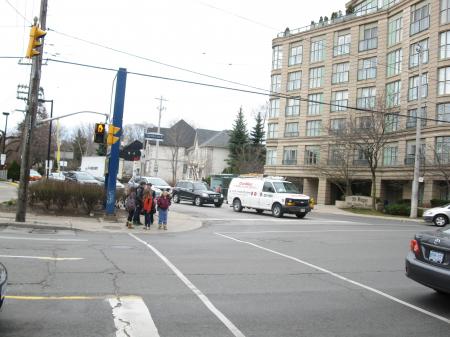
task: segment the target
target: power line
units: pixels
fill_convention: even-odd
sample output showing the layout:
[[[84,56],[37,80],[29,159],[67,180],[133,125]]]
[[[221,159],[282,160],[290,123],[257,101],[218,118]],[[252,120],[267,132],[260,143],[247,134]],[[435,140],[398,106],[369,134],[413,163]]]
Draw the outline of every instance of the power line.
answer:
[[[24,19],[25,21],[31,25],[34,24],[24,16],[16,7],[11,4],[9,0],[5,0],[5,1],[16,13],[18,15]]]

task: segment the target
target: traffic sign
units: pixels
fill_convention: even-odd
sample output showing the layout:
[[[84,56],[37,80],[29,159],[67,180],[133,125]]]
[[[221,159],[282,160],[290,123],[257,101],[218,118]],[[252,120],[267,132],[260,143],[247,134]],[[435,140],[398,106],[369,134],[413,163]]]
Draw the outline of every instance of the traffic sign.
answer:
[[[144,134],[144,138],[147,140],[163,140],[164,137],[163,134],[155,132],[145,132]]]

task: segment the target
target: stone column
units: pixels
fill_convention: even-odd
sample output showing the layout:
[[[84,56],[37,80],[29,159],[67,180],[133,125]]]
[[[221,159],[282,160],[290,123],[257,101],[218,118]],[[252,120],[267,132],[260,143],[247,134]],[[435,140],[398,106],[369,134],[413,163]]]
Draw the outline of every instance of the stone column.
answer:
[[[327,178],[321,177],[320,179],[319,177],[318,192],[317,199],[316,203],[318,204],[327,205],[325,204],[330,204],[331,198],[331,187],[329,182]]]
[[[424,183],[423,199],[423,203],[424,207],[429,207],[431,206],[430,201],[431,199],[435,199],[439,198],[439,189],[436,183],[430,178],[425,178]]]
[[[310,196],[311,198],[315,198],[314,199],[317,204],[318,188],[318,179],[316,178],[304,178],[303,181],[303,194]]]

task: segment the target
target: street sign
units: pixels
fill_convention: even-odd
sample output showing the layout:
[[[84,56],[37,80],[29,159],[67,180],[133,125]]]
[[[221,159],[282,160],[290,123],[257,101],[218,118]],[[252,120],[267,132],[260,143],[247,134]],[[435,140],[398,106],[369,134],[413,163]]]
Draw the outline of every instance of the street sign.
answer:
[[[0,154],[0,163],[1,165],[5,165],[6,159],[6,154]]]
[[[163,140],[164,137],[163,134],[155,132],[145,132],[144,134],[144,138],[147,140]]]
[[[52,171],[53,169],[53,160],[48,161],[47,159],[45,162],[45,169],[48,170]]]
[[[60,161],[60,167],[67,167],[67,161]]]

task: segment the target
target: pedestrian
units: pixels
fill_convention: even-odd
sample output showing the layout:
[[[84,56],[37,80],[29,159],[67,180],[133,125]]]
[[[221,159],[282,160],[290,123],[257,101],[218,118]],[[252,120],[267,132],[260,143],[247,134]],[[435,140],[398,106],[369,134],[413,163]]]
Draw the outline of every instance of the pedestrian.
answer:
[[[220,193],[222,193],[222,184],[220,184],[215,188],[215,192]]]
[[[164,190],[161,195],[158,199],[157,202],[159,214],[158,215],[159,219],[158,220],[158,229],[162,229],[167,230],[167,221],[169,208],[171,204],[171,202],[169,194],[167,190]]]
[[[152,190],[148,189],[144,190],[143,200],[143,204],[144,216],[145,220],[144,222],[145,226],[144,229],[150,230],[150,226],[152,225],[154,221],[155,205],[155,199],[153,195]]]
[[[136,204],[135,211],[133,217],[133,224],[136,225],[143,225],[140,221],[140,215],[143,209],[143,196],[145,185],[146,184],[144,180],[142,180],[136,190]]]
[[[128,211],[128,215],[126,225],[129,228],[134,228],[133,223],[132,223],[135,210],[136,206],[136,193],[135,188],[130,188],[127,195],[125,202],[125,206],[127,211]]]

